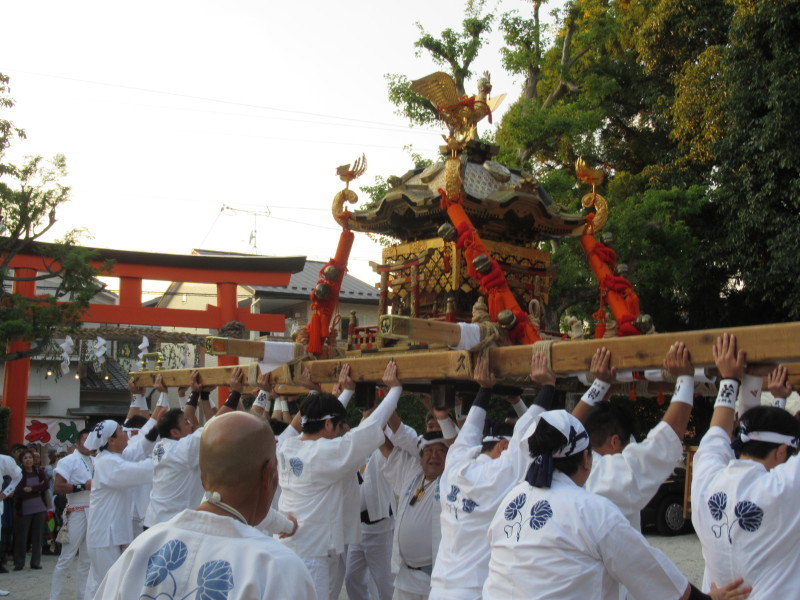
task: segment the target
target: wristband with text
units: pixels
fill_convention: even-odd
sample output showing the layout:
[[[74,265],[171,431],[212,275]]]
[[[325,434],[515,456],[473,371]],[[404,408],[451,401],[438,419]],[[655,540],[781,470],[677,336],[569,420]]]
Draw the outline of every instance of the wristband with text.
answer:
[[[606,394],[612,385],[599,379],[595,379],[589,389],[585,392],[581,398],[581,401],[590,406],[593,406],[600,402],[605,398]]]
[[[740,383],[737,379],[729,378],[722,378],[719,383],[719,389],[714,408],[722,407],[734,410]]]

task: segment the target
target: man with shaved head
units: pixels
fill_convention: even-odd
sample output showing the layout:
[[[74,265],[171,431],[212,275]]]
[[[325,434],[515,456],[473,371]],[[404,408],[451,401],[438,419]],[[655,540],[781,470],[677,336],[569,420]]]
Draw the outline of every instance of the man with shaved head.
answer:
[[[111,569],[98,590],[97,599],[124,599],[138,597],[222,597],[232,600],[278,598],[315,599],[315,595],[310,576],[302,562],[293,552],[254,527],[267,516],[277,483],[276,448],[273,432],[266,422],[248,413],[234,412],[215,417],[207,424],[201,436],[199,462],[205,498],[197,508],[185,510],[169,520],[152,527],[134,541]]]

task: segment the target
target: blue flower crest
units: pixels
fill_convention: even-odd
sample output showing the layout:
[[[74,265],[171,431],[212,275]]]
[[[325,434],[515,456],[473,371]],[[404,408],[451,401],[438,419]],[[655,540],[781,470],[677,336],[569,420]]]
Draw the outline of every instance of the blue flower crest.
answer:
[[[289,461],[290,467],[292,472],[296,477],[300,477],[303,471],[304,465],[301,459],[297,457],[292,457]]]
[[[169,578],[172,583],[172,591],[160,590],[155,595],[141,594],[140,599],[154,600],[163,597],[173,600],[178,599],[177,581],[172,573],[183,566],[188,556],[188,549],[186,544],[180,540],[174,539],[167,542],[148,559],[144,585],[148,588],[153,588],[162,584]],[[227,600],[229,591],[234,588],[234,582],[231,564],[224,560],[214,560],[205,563],[200,567],[197,577],[197,587],[180,597],[180,600],[185,600],[194,595],[195,600]]]
[[[715,538],[721,538],[723,531],[727,533],[728,542],[732,544],[732,530],[734,525],[738,524],[741,529],[751,533],[757,531],[761,526],[764,516],[764,511],[756,504],[748,500],[743,500],[736,503],[734,507],[735,520],[731,522],[726,511],[727,505],[727,495],[723,492],[717,492],[710,497],[707,503],[712,518],[720,524],[710,526]]]

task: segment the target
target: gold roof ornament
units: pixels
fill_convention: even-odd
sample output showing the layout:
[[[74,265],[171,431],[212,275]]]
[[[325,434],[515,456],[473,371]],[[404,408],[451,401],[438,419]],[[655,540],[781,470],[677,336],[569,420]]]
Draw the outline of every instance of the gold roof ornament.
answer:
[[[596,193],[596,186],[602,183],[605,177],[605,172],[601,169],[594,169],[589,167],[581,156],[576,161],[575,165],[576,171],[576,176],[580,182],[592,185],[592,191],[583,196],[581,202],[584,208],[595,207],[596,213],[592,219],[587,218],[585,225],[581,228],[583,232],[590,233],[595,233],[601,229],[607,221],[608,215],[608,207],[606,199],[601,195]]]
[[[335,195],[332,207],[332,215],[337,224],[344,228],[348,228],[349,212],[346,217],[344,213],[346,210],[344,207],[345,202],[352,204],[358,202],[358,197],[356,193],[349,189],[349,183],[362,175],[367,170],[367,161],[365,155],[363,155],[351,163],[337,167],[336,172],[340,179],[346,184],[344,189],[340,191]]]
[[[449,135],[444,137],[453,155],[462,150],[468,141],[477,139],[477,123],[488,116],[491,123],[491,113],[497,109],[505,98],[506,94],[489,99],[492,88],[489,73],[485,72],[478,82],[478,94],[473,96],[461,96],[451,75],[440,71],[411,82],[411,89],[431,102],[438,110],[440,119],[448,125]]]

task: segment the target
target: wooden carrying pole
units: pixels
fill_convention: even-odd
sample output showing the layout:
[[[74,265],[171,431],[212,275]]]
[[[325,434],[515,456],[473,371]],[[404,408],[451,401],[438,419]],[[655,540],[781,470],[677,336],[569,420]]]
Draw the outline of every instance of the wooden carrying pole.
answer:
[[[667,333],[632,337],[577,341],[556,341],[542,351],[549,351],[552,369],[561,376],[588,371],[592,356],[599,347],[607,347],[611,352],[611,365],[621,370],[639,371],[660,368],[668,349],[674,342],[681,341],[688,346],[693,364],[698,367],[713,366],[712,346],[718,336],[726,332],[736,335],[739,348],[746,351],[748,363],[800,363],[800,322],[708,330]],[[296,383],[303,366],[310,370],[312,380],[318,383],[334,383],[343,364],[349,364],[354,381],[380,381],[388,360],[395,359],[398,366],[398,376],[404,381],[426,381],[442,379],[463,380],[472,378],[472,358],[467,351],[442,350],[399,353],[382,352],[367,356],[305,361],[292,367],[284,366],[272,372],[274,383]],[[498,379],[520,379],[529,374],[533,345],[496,347],[489,351],[491,368]],[[131,374],[137,385],[151,386],[157,373],[161,373],[167,385],[188,385],[190,370],[137,371]],[[227,383],[233,366],[199,369],[204,382],[210,385],[223,385]],[[255,384],[256,364],[245,367],[248,384]],[[790,365],[790,381],[800,380],[800,366]],[[245,344],[255,344],[262,348],[261,342],[241,342]]]

